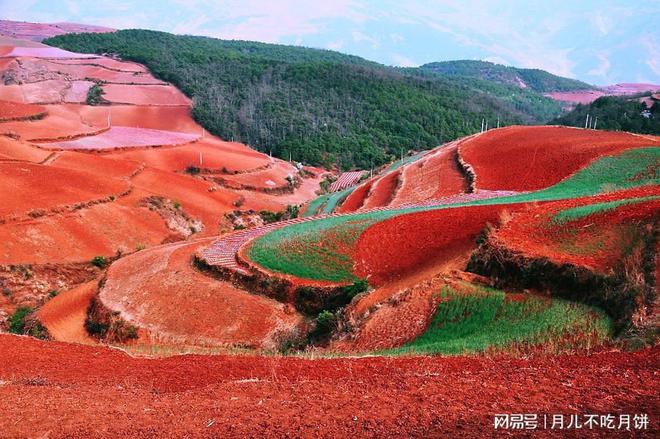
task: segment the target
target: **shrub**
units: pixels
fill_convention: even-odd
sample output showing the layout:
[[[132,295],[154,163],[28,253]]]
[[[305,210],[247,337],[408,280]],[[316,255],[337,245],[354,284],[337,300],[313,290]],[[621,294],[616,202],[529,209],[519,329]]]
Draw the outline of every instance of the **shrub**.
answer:
[[[281,220],[282,220],[283,213],[281,212],[274,212],[263,210],[261,210],[259,215],[266,224],[277,222]]]
[[[323,340],[329,338],[333,331],[337,325],[337,316],[333,313],[327,310],[324,310],[318,314],[315,320],[315,328],[310,334],[310,338],[317,340]]]
[[[108,263],[107,259],[103,256],[96,256],[92,259],[91,264],[101,269],[105,268],[108,264]]]
[[[100,84],[98,82],[90,88],[87,95],[86,102],[89,105],[98,105],[102,104],[106,102],[102,96],[104,92]]]
[[[343,295],[349,302],[357,295],[367,291],[369,287],[368,283],[367,283],[366,279],[359,279],[351,285],[343,287],[342,290]]]
[[[9,333],[28,335],[40,339],[48,339],[48,332],[44,326],[37,320],[34,314],[34,309],[29,307],[19,307],[9,319]]]
[[[299,206],[293,205],[287,205],[286,211],[285,211],[284,215],[286,219],[290,219],[297,218],[299,215]]]
[[[191,175],[196,175],[200,173],[201,172],[200,168],[193,165],[188,165],[185,170],[185,172]]]
[[[7,288],[3,288],[2,293],[5,297],[9,297],[13,294],[12,293],[11,289]]]
[[[59,292],[58,291],[53,289],[49,291],[48,296],[49,298],[53,298],[57,296]]]
[[[29,307],[19,307],[9,319],[8,329],[10,333],[19,334],[23,334],[25,327],[25,320],[26,316],[33,312],[33,309]]]

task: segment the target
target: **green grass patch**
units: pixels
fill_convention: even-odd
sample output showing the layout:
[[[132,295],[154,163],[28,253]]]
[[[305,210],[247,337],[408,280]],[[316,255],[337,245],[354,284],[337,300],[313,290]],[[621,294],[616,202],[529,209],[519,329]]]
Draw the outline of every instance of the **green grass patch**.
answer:
[[[343,203],[348,196],[354,191],[357,186],[353,186],[346,189],[330,194],[326,202],[321,209],[321,213],[325,214],[329,214],[333,213],[336,208]]]
[[[568,209],[562,211],[553,216],[552,221],[556,224],[564,224],[568,222],[577,220],[592,215],[612,210],[620,206],[654,200],[660,199],[660,196],[649,196],[647,197],[642,197],[589,204]]]
[[[331,194],[325,194],[320,196],[309,202],[308,206],[303,215],[303,217],[309,217],[313,216],[318,215],[324,205],[327,201]]]
[[[303,278],[317,280],[325,280],[335,282],[352,282],[358,280],[352,273],[353,261],[350,255],[350,251],[358,237],[372,222],[367,219],[348,221],[341,217],[332,217],[319,220],[327,227],[319,231],[316,225],[316,221],[297,224],[302,227],[293,228],[285,227],[275,231],[275,235],[267,240],[256,239],[249,251],[250,259],[275,272],[292,274]]]
[[[406,164],[411,163],[417,160],[423,156],[424,154],[428,152],[429,151],[424,150],[413,155],[405,157],[402,159],[398,160],[390,165],[385,172],[389,172],[397,169]]]
[[[524,348],[548,350],[554,352],[579,348],[589,348],[606,340],[612,334],[612,323],[603,311],[593,307],[560,299],[530,295],[519,301],[507,300],[507,295],[503,291],[477,286],[474,294],[463,294],[446,287],[440,294],[441,301],[429,328],[419,337],[405,346],[385,351],[386,354],[436,354],[453,355]]]
[[[255,240],[248,255],[252,260],[271,270],[304,278],[319,280],[348,282],[356,279],[350,270],[352,263],[348,246],[352,246],[366,228],[376,223],[398,215],[432,210],[482,205],[495,205],[541,201],[549,201],[596,195],[601,193],[641,186],[660,184],[660,179],[651,174],[646,178],[639,178],[649,167],[660,160],[660,147],[652,147],[630,150],[615,156],[601,158],[572,176],[549,188],[534,192],[511,196],[479,200],[457,204],[428,207],[409,208],[345,215],[339,217],[322,219],[306,223],[294,224],[269,233]],[[353,237],[340,248],[325,241],[328,232],[340,233],[343,227]],[[324,265],[313,260],[314,255],[323,254],[326,259],[330,259],[334,251],[339,251],[335,259],[342,260],[341,264]],[[314,264],[314,270],[305,265],[310,263]]]

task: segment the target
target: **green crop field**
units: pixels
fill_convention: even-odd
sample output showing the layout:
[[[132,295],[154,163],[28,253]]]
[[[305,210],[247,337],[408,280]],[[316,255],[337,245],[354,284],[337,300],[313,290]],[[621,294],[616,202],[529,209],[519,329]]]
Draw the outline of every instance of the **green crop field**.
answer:
[[[351,247],[366,228],[375,223],[399,215],[423,211],[481,205],[496,205],[558,200],[596,195],[602,193],[642,186],[660,184],[660,178],[647,171],[660,161],[660,148],[652,147],[630,150],[615,156],[601,158],[560,183],[543,190],[512,196],[478,200],[458,204],[411,208],[351,214],[304,223],[291,225],[269,233],[255,240],[249,252],[249,257],[254,261],[271,270],[304,278],[337,282],[351,282],[354,278],[353,274],[348,270]],[[326,252],[339,251],[344,262],[341,266],[316,264],[314,270],[310,270],[308,264],[325,246]],[[352,238],[339,247],[328,248],[328,243],[324,241],[328,231],[338,234],[342,227],[350,229]],[[290,247],[296,252],[289,252]]]
[[[383,352],[389,354],[439,354],[452,355],[483,352],[491,350],[522,349],[537,349],[554,352],[579,348],[589,348],[606,341],[612,332],[611,322],[604,312],[596,308],[559,299],[528,295],[521,300],[508,300],[507,294],[498,290],[476,286],[474,293],[464,294],[446,287],[440,294],[441,300],[431,323],[425,332],[413,341],[401,347]]]

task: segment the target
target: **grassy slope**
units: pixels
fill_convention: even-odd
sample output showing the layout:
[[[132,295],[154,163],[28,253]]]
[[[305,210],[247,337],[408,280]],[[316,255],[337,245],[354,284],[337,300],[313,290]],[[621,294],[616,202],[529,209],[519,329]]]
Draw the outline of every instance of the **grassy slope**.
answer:
[[[203,37],[181,36],[145,30],[124,30],[106,34],[71,34],[47,39],[48,44],[75,51],[91,53],[116,53],[124,58],[145,64],[157,77],[175,84],[194,101],[193,115],[208,131],[226,139],[234,139],[285,158],[291,153],[295,160],[315,164],[329,165],[335,163],[346,169],[357,167],[365,169],[394,160],[402,151],[431,148],[446,141],[479,131],[482,118],[490,119],[492,126],[498,117],[504,125],[523,122],[545,122],[560,114],[559,104],[536,93],[516,87],[470,78],[449,77],[418,69],[396,69],[332,51],[240,41],[225,41]]]
[[[255,240],[250,249],[249,256],[255,262],[271,270],[310,279],[340,282],[349,282],[355,278],[351,273],[350,251],[362,232],[372,224],[399,215],[433,209],[454,208],[472,205],[491,205],[555,200],[580,197],[645,185],[660,184],[660,177],[651,177],[644,179],[632,179],[647,170],[648,166],[660,160],[660,148],[655,147],[630,150],[616,156],[606,157],[600,159],[558,184],[543,190],[520,195],[474,201],[460,204],[430,207],[402,209],[347,215],[291,225],[267,234]],[[327,231],[340,231],[345,225],[350,227],[351,233],[348,239],[340,245],[333,244],[332,251],[343,252],[341,257],[344,262],[340,265],[316,266],[315,261],[317,256],[327,244],[324,240]],[[314,271],[309,269],[311,264],[315,265]]]
[[[441,299],[431,324],[423,334],[413,341],[399,348],[389,350],[384,353],[391,354],[442,354],[453,355],[515,348],[520,350],[540,348],[554,352],[576,348],[589,348],[606,340],[611,333],[611,321],[602,311],[586,305],[574,303],[560,299],[551,299],[530,295],[521,301],[507,300],[507,295],[501,291],[477,286],[470,294],[458,293],[448,287],[440,293]]]

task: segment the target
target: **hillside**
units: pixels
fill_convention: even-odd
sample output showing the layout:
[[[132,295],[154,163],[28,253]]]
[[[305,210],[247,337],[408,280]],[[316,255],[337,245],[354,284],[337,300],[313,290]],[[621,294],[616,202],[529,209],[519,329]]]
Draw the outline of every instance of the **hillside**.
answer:
[[[473,78],[490,81],[506,85],[511,85],[523,88],[528,88],[539,93],[593,89],[594,87],[584,82],[555,75],[540,69],[526,69],[506,66],[485,61],[469,60],[450,61],[427,63],[419,68],[450,76]]]
[[[649,92],[643,95],[627,96],[603,96],[588,104],[579,104],[570,112],[549,123],[571,126],[584,127],[586,122],[587,114],[591,120],[589,125],[597,129],[608,130],[620,130],[643,134],[660,134],[660,100],[651,98]],[[642,100],[649,99],[650,109]]]
[[[143,63],[159,78],[177,85],[194,102],[193,115],[207,130],[225,139],[237,140],[279,157],[328,166],[336,164],[343,168],[361,167],[366,168],[385,163],[400,155],[401,151],[427,149],[449,140],[479,131],[483,119],[489,120],[491,126],[502,124],[544,122],[559,114],[560,108],[556,102],[526,90],[469,78],[452,78],[417,69],[397,69],[331,51],[240,41],[225,41],[202,37],[180,36],[146,30],[127,30],[108,34],[79,34],[59,36],[45,41],[50,45],[85,53],[114,53],[125,59]]]

